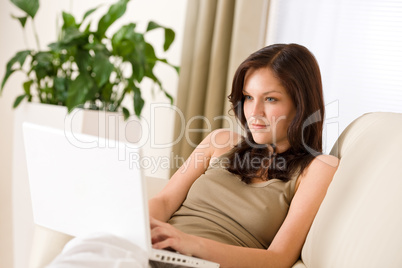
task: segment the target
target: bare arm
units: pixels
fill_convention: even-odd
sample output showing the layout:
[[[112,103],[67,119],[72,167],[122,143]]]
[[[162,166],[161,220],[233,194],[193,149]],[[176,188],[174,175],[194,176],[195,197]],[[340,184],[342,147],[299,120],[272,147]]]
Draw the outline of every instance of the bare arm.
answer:
[[[212,132],[200,143],[187,160],[175,173],[171,178],[165,188],[153,198],[149,200],[149,214],[151,218],[154,218],[164,222],[168,221],[174,212],[178,209],[185,199],[190,188],[194,181],[204,173],[208,166],[211,158],[218,156],[229,150],[236,144],[239,138],[239,134],[224,130],[217,130]]]
[[[238,247],[224,244],[210,240],[182,233],[168,224],[156,221],[151,221],[153,243],[155,248],[163,248],[170,247],[182,253],[196,256],[204,259],[213,261],[221,264],[221,267],[291,267],[298,259],[307,234],[321,203],[325,196],[328,187],[336,170],[338,161],[335,157],[329,156],[318,156],[311,164],[303,175],[299,179],[300,182],[295,195],[292,201],[288,214],[284,222],[270,246],[267,250]]]

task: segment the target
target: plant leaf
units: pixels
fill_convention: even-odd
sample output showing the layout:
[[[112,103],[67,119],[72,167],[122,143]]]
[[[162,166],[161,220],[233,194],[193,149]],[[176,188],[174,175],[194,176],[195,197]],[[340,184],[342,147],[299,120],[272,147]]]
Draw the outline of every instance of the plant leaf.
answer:
[[[3,89],[4,86],[9,77],[12,73],[16,71],[16,69],[10,69],[12,70],[7,70],[3,79],[0,90],[0,96],[1,96]]]
[[[63,77],[54,77],[53,84],[54,89],[55,99],[59,103],[65,104],[66,103],[67,93],[67,79]]]
[[[12,3],[19,8],[25,12],[31,17],[34,18],[39,8],[39,0],[11,0]]]
[[[25,51],[20,51],[15,54],[14,57],[9,60],[6,67],[6,72],[1,84],[0,93],[1,93],[6,82],[11,74],[18,69],[13,69],[14,64],[18,62],[20,64],[19,68],[22,68],[23,65],[28,55],[30,55],[31,51],[29,50],[23,50]]]
[[[108,11],[100,20],[98,24],[98,29],[97,34],[99,39],[101,39],[104,37],[107,30],[111,25],[125,13],[127,4],[130,0],[119,0],[118,2],[110,6],[109,10]]]
[[[28,102],[31,102],[32,98],[31,89],[31,85],[32,85],[34,81],[33,80],[29,80],[23,83],[23,87],[25,94],[26,95],[27,95]]]
[[[48,47],[53,51],[57,52],[62,50],[63,49],[63,45],[62,42],[56,42],[48,44]]]
[[[171,66],[176,70],[177,74],[180,74],[180,67],[179,66],[171,65],[169,66]]]
[[[82,20],[80,24],[78,25],[82,25],[82,24],[87,17],[94,12],[100,7],[103,5],[100,5],[96,7],[87,11],[84,15]]]
[[[84,31],[86,33],[90,33],[91,22],[90,21]]]
[[[145,75],[146,75],[147,63],[146,54],[145,49],[146,51],[146,43],[144,38],[142,34],[136,32],[133,36],[132,44],[134,48],[133,52],[125,58],[124,59],[130,62],[132,66],[132,77],[140,83]]]
[[[144,51],[147,61],[147,62],[155,64],[158,59],[156,55],[155,51],[152,45],[146,42],[144,47]]]
[[[180,73],[180,67],[178,66],[176,66],[170,63],[165,59],[159,59],[158,57],[158,61],[162,62],[174,68],[179,75]]]
[[[173,105],[174,100],[172,96],[164,89],[162,89],[165,94],[166,97],[170,100],[170,104]]]
[[[95,101],[100,93],[101,89],[97,86],[95,82],[92,82],[92,86],[90,87],[88,92],[87,93],[85,97],[86,101],[84,102],[91,101],[92,101],[95,107],[97,107],[98,106]]]
[[[36,74],[37,79],[40,80],[47,76],[51,77],[55,75],[56,71],[53,65],[53,61],[54,57],[52,53],[48,52],[37,52],[33,57],[33,62],[32,70],[34,70]]]
[[[134,102],[134,111],[138,118],[140,118],[140,115],[145,103],[141,95],[141,92],[139,88],[134,85],[131,86],[133,86],[134,96],[133,100]]]
[[[84,104],[88,100],[87,97],[88,94],[93,85],[93,81],[92,79],[89,75],[85,73],[80,73],[75,80],[73,80],[69,86],[67,99],[66,101],[66,105],[68,109],[69,113],[70,112],[75,108],[79,106]]]
[[[165,27],[153,21],[150,21],[148,24],[146,32],[148,32],[152,30],[160,28],[164,29],[165,36],[164,47],[163,45],[164,51],[167,51],[173,42],[175,38],[175,32],[170,28]]]
[[[144,77],[145,75],[144,65],[140,63],[136,60],[135,59],[131,59],[130,62],[132,66],[132,78],[136,80],[140,83]]]
[[[107,83],[102,87],[102,91],[100,97],[101,100],[107,102],[111,102],[112,100],[113,88],[113,84],[109,83]]]
[[[130,117],[130,113],[128,109],[124,107],[122,107],[122,111],[124,116],[124,120],[126,120]]]
[[[22,28],[24,28],[27,20],[28,16],[21,17],[17,17],[17,16],[12,15],[11,14],[12,18],[19,20],[19,21],[21,24]]]
[[[154,49],[152,45],[146,42],[144,51],[146,59],[145,70],[145,75],[148,76],[153,75],[152,72],[153,69],[158,59],[155,53]]]
[[[68,27],[63,32],[63,36],[60,42],[65,45],[73,45],[79,43],[79,42],[82,37],[83,40],[86,36],[86,34],[82,33],[78,28],[74,27]]]
[[[121,27],[113,36],[112,39],[112,43],[113,51],[120,56],[124,57],[131,54],[134,49],[135,45],[136,36],[135,35],[135,30],[136,24],[132,23],[131,23]]]
[[[161,27],[159,24],[153,21],[150,21],[148,24],[146,31],[147,32]]]
[[[19,96],[15,99],[14,105],[13,103],[13,108],[14,108],[18,107],[21,102],[27,95],[23,94]]]
[[[70,27],[78,28],[76,21],[73,15],[70,14],[63,11],[62,14],[64,24],[63,24],[62,28],[65,29],[69,28]]]
[[[91,50],[98,51],[108,52],[108,51],[107,47],[103,44],[99,42],[93,41],[95,42],[89,43],[83,46],[83,48],[89,51]]]
[[[88,66],[93,65],[93,59],[90,54],[87,50],[79,49],[77,49],[75,57],[75,60],[80,72],[87,72],[88,70]]]
[[[169,49],[175,38],[175,33],[172,29],[168,28],[165,28],[165,38],[164,47],[164,51],[167,51]]]
[[[94,59],[93,70],[93,72],[95,75],[94,79],[98,87],[102,87],[109,79],[110,75],[114,69],[114,65],[110,62],[108,56],[103,53],[99,52],[97,52]]]
[[[30,96],[31,96],[31,92],[30,89],[33,82],[33,80],[29,80],[25,82],[24,81],[23,87],[25,94],[25,95]]]
[[[68,27],[63,31],[62,36],[60,39],[60,41],[49,44],[48,46],[51,50],[55,52],[59,52],[65,49],[67,50],[74,49],[79,45],[83,45],[88,42],[88,33],[84,33],[80,31],[79,30],[78,28],[74,27]]]

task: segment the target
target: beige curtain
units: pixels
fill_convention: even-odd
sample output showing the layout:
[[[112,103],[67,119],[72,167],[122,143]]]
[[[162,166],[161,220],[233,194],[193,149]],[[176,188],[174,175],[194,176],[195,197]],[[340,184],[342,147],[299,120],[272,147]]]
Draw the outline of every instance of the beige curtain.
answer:
[[[173,156],[186,159],[207,134],[214,129],[233,126],[233,118],[227,120],[228,113],[230,106],[227,97],[230,93],[232,78],[237,66],[250,54],[264,45],[267,23],[269,4],[269,0],[188,0],[181,67],[177,98],[177,104],[178,111],[176,116],[174,138],[176,142],[173,146]],[[172,173],[179,167],[175,166]]]

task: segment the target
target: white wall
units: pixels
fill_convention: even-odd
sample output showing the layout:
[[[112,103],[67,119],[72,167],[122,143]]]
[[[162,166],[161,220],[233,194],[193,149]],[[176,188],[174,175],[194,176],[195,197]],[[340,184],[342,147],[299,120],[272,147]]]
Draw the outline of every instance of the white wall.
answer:
[[[14,100],[18,92],[12,88],[21,86],[17,79],[8,82],[8,90],[5,90],[0,98],[0,267],[13,267],[13,247],[12,208],[12,198],[11,194],[12,188],[12,148],[13,126],[13,120],[14,112],[11,108]],[[0,4],[0,36],[2,40],[0,43],[0,77],[3,78],[5,72],[6,62],[17,50],[24,48],[23,41],[18,24],[9,20],[10,13],[14,10],[8,2],[2,1]],[[7,40],[13,40],[12,42]]]
[[[13,241],[13,232],[18,232],[18,228],[25,228],[23,222],[12,223],[12,208],[11,199],[12,175],[11,168],[14,112],[11,107],[15,97],[22,92],[21,86],[24,78],[22,75],[14,75],[7,83],[3,94],[0,98],[0,235],[0,267],[26,268],[29,257],[29,247],[32,238],[28,236],[23,240]],[[174,64],[179,65],[183,35],[185,15],[187,0],[173,0],[169,1],[157,0],[151,0],[143,1],[135,0],[130,2],[126,13],[119,24],[131,22],[137,22],[139,28],[145,29],[147,21],[153,20],[163,25],[173,28],[176,33],[176,39],[168,53],[163,54],[161,46],[163,33],[158,31],[149,34],[149,41],[154,44],[158,55],[166,58]],[[110,4],[116,2],[112,0],[61,1],[47,0],[40,0],[41,7],[35,19],[42,50],[49,43],[55,41],[56,31],[56,15],[63,10],[70,12],[80,18],[85,11],[102,3]],[[0,6],[0,51],[0,79],[4,76],[6,63],[16,52],[26,48],[21,29],[18,22],[10,18],[10,14],[21,15],[20,11],[7,1],[1,1]],[[168,103],[161,93],[156,90],[154,96],[151,92],[151,84],[145,81],[142,86],[143,93],[146,103],[143,113],[143,121],[148,122],[150,126],[154,126],[155,132],[153,143],[160,144],[168,143],[173,137],[173,125],[174,113],[172,109],[166,108],[160,108],[154,109],[157,118],[152,118],[151,104]],[[162,65],[157,67],[156,73],[160,78],[168,92],[175,97],[178,77],[173,70]],[[152,148],[152,144],[149,139],[143,149],[143,154],[158,159],[168,159],[170,152],[170,146],[163,149]],[[145,171],[145,175],[167,178],[169,173],[167,168],[154,169],[154,165]],[[36,48],[30,26],[27,24],[28,48]],[[100,9],[106,11],[106,5]],[[117,25],[110,30],[116,29]]]

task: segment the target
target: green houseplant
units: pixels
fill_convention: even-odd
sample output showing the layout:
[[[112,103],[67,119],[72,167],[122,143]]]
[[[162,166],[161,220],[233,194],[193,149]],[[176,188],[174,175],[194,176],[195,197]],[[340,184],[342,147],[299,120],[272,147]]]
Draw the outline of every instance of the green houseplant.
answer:
[[[174,40],[175,34],[173,30],[150,21],[145,32],[137,32],[135,23],[130,23],[122,26],[113,34],[109,34],[108,28],[124,14],[129,0],[117,0],[98,21],[97,28],[93,31],[90,18],[98,8],[94,8],[87,11],[80,22],[71,14],[62,12],[62,24],[57,41],[48,45],[48,50],[35,50],[25,50],[17,52],[7,63],[6,70],[0,89],[1,93],[9,77],[16,71],[25,72],[27,80],[23,84],[23,93],[16,98],[13,106],[17,107],[25,98],[29,102],[36,98],[43,103],[67,106],[69,112],[76,107],[82,107],[96,110],[121,111],[126,119],[131,115],[128,108],[122,106],[122,101],[126,98],[133,98],[133,109],[136,115],[140,116],[144,103],[139,84],[146,77],[150,79],[162,90],[172,103],[173,99],[164,89],[160,80],[155,75],[153,70],[158,61],[175,68],[179,73],[179,68],[171,64],[166,60],[156,56],[154,47],[144,38],[149,31],[160,28],[164,30],[164,51],[167,51]],[[16,17],[24,28],[27,21],[34,18],[39,8],[39,0],[11,0],[11,2],[24,11],[27,15],[23,17]]]

